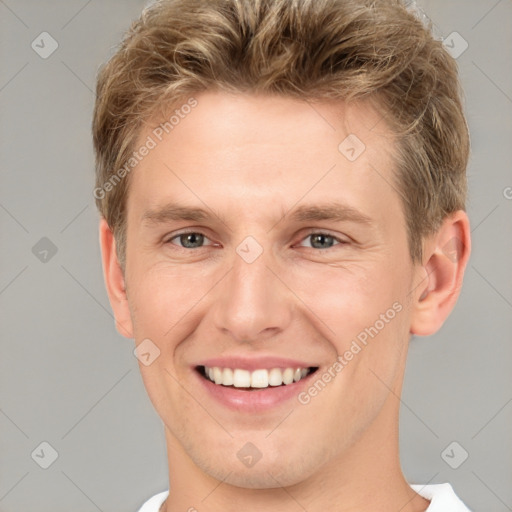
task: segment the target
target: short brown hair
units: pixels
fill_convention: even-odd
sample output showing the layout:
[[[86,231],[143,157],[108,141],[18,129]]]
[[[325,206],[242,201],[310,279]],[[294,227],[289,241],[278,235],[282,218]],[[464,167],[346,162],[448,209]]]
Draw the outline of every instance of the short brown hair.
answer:
[[[125,206],[129,180],[128,175],[105,192],[104,185],[129,159],[145,122],[195,93],[207,90],[273,94],[308,100],[368,100],[373,102],[397,137],[395,185],[400,194],[407,224],[410,254],[413,261],[422,261],[422,238],[435,232],[448,214],[466,207],[466,169],[469,153],[469,135],[463,111],[456,63],[426,26],[398,0],[158,0],[144,10],[140,18],[133,22],[116,52],[98,73],[93,125],[93,136],[96,159],[96,203],[114,234],[119,259],[124,269],[126,237]]]

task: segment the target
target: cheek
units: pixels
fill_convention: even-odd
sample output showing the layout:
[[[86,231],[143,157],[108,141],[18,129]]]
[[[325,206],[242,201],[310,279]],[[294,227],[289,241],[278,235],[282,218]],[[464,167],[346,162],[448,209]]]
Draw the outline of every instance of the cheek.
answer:
[[[162,414],[166,413],[163,409],[179,405],[186,397],[179,397],[183,390],[176,383],[187,377],[186,372],[190,370],[183,358],[187,344],[181,342],[189,339],[197,325],[197,310],[209,288],[203,279],[198,277],[198,273],[184,272],[182,268],[168,266],[131,273],[130,278],[128,299],[132,314],[133,332],[137,345],[142,347],[142,343],[148,344],[151,353],[158,354],[149,366],[139,361],[140,372],[147,392],[154,406]]]
[[[180,342],[187,339],[195,328],[190,321],[194,316],[194,309],[208,290],[202,279],[178,267],[154,267],[150,268],[136,267],[134,258],[128,283],[131,293],[128,294],[135,338],[137,345],[148,344],[150,353],[158,354],[149,365],[139,362],[140,372],[149,397],[157,411],[164,417],[168,417],[169,411],[181,409],[186,401],[182,388],[177,384],[189,368],[180,361]]]
[[[352,263],[342,267],[334,267],[323,265],[295,271],[289,273],[287,282],[293,283],[297,294],[318,318],[317,325],[322,325],[326,337],[342,351],[346,349],[346,343],[358,336],[361,332],[379,322],[380,327],[380,315],[391,309],[389,316],[396,317],[393,307],[394,303],[403,301],[405,282],[400,281],[404,277],[382,270],[383,262],[366,262],[362,264]],[[392,322],[386,324],[386,330]]]
[[[163,338],[170,340],[176,337],[175,333],[182,328],[182,324],[186,324],[187,316],[207,295],[210,288],[208,279],[203,276],[197,268],[166,265],[158,265],[147,269],[141,269],[131,274],[129,301],[134,323],[134,334],[136,339],[152,335],[159,339]]]
[[[405,303],[408,287],[407,268],[389,264],[389,269],[381,262],[363,266],[354,265],[346,268],[324,268],[315,275],[311,275],[308,282],[302,280],[304,302],[321,319],[317,323],[317,328],[322,329],[326,337],[336,350],[339,357],[343,358],[342,378],[335,384],[340,394],[350,401],[348,395],[355,398],[354,409],[360,408],[359,400],[363,399],[370,410],[382,403],[385,397],[393,386],[403,359],[408,340],[407,320],[408,310]],[[313,280],[322,284],[317,286],[312,285]],[[398,272],[396,268],[404,268],[403,272]]]

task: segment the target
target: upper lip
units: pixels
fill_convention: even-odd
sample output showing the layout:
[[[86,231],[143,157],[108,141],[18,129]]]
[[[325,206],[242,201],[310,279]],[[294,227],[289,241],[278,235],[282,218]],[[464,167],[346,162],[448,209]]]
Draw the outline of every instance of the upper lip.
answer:
[[[300,361],[296,359],[285,358],[273,356],[250,357],[236,356],[226,356],[220,357],[206,359],[198,363],[196,366],[218,367],[222,368],[241,369],[252,371],[259,369],[286,368],[303,368],[318,367],[318,365],[313,364],[310,362]]]

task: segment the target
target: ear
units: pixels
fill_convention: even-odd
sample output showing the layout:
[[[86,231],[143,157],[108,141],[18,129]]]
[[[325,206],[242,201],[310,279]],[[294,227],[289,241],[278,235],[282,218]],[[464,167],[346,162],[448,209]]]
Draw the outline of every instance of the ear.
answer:
[[[102,218],[99,225],[100,243],[102,255],[103,273],[109,299],[114,315],[117,329],[120,334],[128,338],[133,338],[133,328],[126,292],[124,276],[117,257],[115,237],[110,229],[106,220]]]
[[[465,211],[459,210],[448,217],[444,220],[439,230],[425,241],[422,267],[418,267],[418,274],[420,282],[413,294],[413,303],[410,332],[415,335],[428,336],[438,331],[451,312],[455,305],[461,290],[465,268],[469,259],[471,247],[469,221]]]

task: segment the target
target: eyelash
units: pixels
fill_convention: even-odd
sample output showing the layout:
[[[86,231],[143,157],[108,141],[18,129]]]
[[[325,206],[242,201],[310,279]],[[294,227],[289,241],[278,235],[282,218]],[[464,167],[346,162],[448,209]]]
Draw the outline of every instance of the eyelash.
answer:
[[[301,239],[301,241],[305,240],[310,237],[314,235],[320,235],[332,238],[333,239],[338,242],[338,243],[333,246],[326,249],[317,249],[313,247],[307,247],[305,248],[316,250],[316,251],[327,252],[334,249],[337,246],[341,246],[349,243],[333,235],[328,232],[322,231],[311,231]],[[206,246],[202,246],[197,248],[186,248],[172,243],[171,241],[184,235],[194,234],[198,234],[209,240],[209,239],[205,234],[200,231],[185,231],[172,236],[172,237],[167,239],[164,243],[173,245],[180,249],[187,251],[191,251],[201,249]]]

